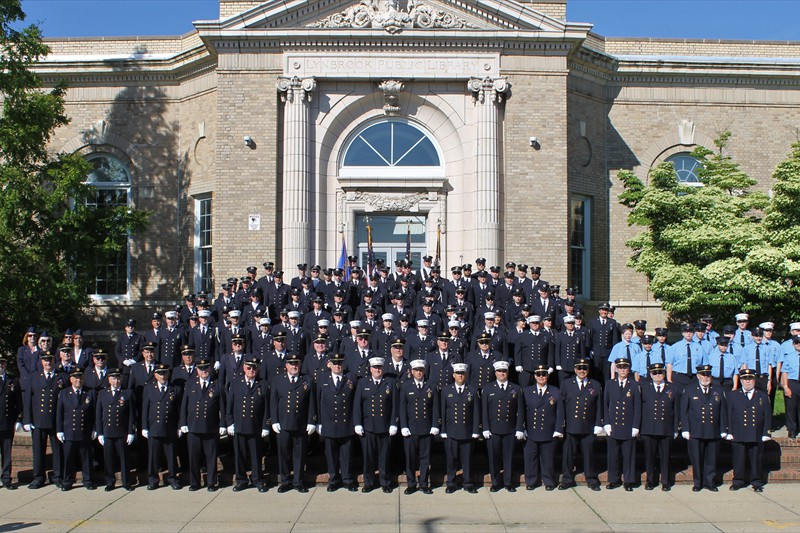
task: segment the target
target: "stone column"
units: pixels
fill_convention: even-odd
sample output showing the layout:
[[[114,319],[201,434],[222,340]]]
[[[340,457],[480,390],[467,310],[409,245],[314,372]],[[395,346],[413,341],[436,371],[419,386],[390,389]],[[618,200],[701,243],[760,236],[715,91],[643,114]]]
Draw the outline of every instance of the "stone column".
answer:
[[[471,78],[468,83],[468,89],[472,92],[474,103],[477,109],[477,141],[475,162],[476,186],[476,226],[475,230],[476,242],[476,252],[485,257],[493,264],[500,264],[499,217],[499,179],[498,156],[498,105],[502,104],[504,97],[510,86],[506,78],[486,78]]]
[[[309,197],[311,192],[309,167],[310,155],[309,128],[310,118],[310,104],[316,85],[314,78],[300,78],[295,76],[278,78],[277,87],[284,105],[283,190],[282,221],[282,256],[281,267],[289,272],[297,263],[314,262],[310,252]]]

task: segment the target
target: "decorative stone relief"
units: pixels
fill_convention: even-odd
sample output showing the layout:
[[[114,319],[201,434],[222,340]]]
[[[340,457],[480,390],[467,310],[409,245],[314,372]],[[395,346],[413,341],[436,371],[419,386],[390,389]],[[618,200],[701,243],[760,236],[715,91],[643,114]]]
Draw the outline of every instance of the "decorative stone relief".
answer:
[[[418,211],[418,204],[427,198],[428,194],[423,192],[401,195],[388,193],[384,194],[378,193],[371,193],[358,191],[348,193],[347,199],[351,201],[361,201],[367,204],[372,211],[409,211],[414,212]]]
[[[400,8],[398,0],[362,0],[359,4],[311,24],[306,27],[325,28],[372,28],[383,29],[391,34],[398,33],[407,28],[420,28],[424,29],[441,28],[447,29],[460,28],[475,28],[476,26],[453,14],[424,4],[415,4],[410,1],[407,11]]]
[[[101,119],[96,122],[90,127],[82,132],[82,137],[85,144],[104,144],[106,139],[106,135],[109,129],[108,124],[105,120]]]
[[[477,77],[473,77],[467,82],[468,90],[473,93],[473,98],[483,105],[488,95],[492,102],[502,103],[507,93],[511,86],[506,78],[495,78],[487,77],[481,78]]]
[[[397,80],[386,80],[379,84],[378,87],[383,93],[385,103],[383,107],[385,115],[390,116],[397,116],[400,112],[399,98],[401,93],[404,89],[404,84]]]
[[[694,143],[695,127],[693,121],[690,119],[682,119],[678,124],[678,136],[680,144],[685,145],[693,145]]]
[[[313,92],[316,88],[316,82],[314,78],[302,78],[295,76],[293,77],[279,77],[276,84],[278,90],[281,94],[281,98],[282,102],[293,103],[296,94],[300,98],[306,98],[311,102]]]

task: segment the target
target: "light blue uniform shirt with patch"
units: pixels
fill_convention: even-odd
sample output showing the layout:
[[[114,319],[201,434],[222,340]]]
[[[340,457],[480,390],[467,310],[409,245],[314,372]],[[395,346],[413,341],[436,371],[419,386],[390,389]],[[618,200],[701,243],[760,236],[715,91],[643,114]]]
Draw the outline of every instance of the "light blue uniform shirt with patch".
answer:
[[[641,345],[632,343],[626,345],[625,341],[621,341],[613,346],[608,358],[608,362],[613,362],[619,358],[625,358],[632,362],[635,355],[642,350]],[[630,352],[630,357],[628,353],[628,352]]]
[[[707,363],[707,355],[699,344],[693,341],[688,343],[683,339],[670,346],[667,363],[672,365],[672,372],[688,374],[695,374],[696,367]],[[687,372],[687,344],[689,347],[691,355],[692,367]]]

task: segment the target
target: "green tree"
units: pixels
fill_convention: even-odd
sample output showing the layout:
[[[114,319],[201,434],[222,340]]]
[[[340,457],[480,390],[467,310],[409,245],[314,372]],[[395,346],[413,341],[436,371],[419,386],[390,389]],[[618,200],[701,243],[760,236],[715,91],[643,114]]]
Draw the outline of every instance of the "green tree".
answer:
[[[34,25],[16,29],[26,18],[19,0],[0,0],[0,94],[4,102],[0,122],[0,300],[6,309],[0,316],[0,349],[9,354],[18,344],[29,324],[58,331],[66,324],[71,324],[88,304],[87,289],[97,259],[119,251],[125,246],[127,235],[143,232],[150,213],[120,208],[87,208],[87,200],[93,196],[93,188],[83,183],[91,167],[79,154],[54,154],[49,151],[49,143],[55,131],[69,123],[65,110],[64,98],[67,88],[62,84],[50,89],[44,89],[41,80],[31,67],[49,53],[38,27]]]
[[[665,162],[651,170],[647,186],[630,171],[619,172],[624,189],[619,201],[630,209],[628,220],[630,225],[642,226],[645,230],[626,243],[633,251],[628,265],[646,276],[652,293],[675,318],[695,318],[702,313],[710,313],[720,320],[729,321],[735,312],[748,311],[757,317],[768,316],[780,320],[774,313],[787,308],[797,297],[795,288],[787,280],[788,267],[775,264],[784,254],[772,239],[770,225],[762,222],[764,216],[772,217],[774,227],[784,226],[786,235],[797,229],[788,227],[793,219],[784,213],[772,215],[775,205],[765,194],[750,189],[757,183],[741,170],[727,150],[731,133],[725,132],[715,140],[714,150],[699,146],[692,154],[704,165],[698,174],[704,186],[689,186],[679,182],[673,165]],[[800,212],[791,210],[788,199],[784,202],[796,218]],[[799,175],[795,172],[794,187],[798,187]],[[790,195],[791,185],[787,184],[786,196]]]

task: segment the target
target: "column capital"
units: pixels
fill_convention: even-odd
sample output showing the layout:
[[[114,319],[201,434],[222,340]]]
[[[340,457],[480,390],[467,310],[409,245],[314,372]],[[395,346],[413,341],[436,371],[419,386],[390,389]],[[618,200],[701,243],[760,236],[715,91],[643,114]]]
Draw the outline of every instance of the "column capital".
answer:
[[[316,80],[312,77],[301,78],[297,76],[291,77],[278,77],[276,84],[277,89],[281,96],[282,101],[292,103],[296,97],[301,101],[307,98],[310,102],[316,87]]]
[[[473,98],[481,104],[489,102],[502,103],[506,97],[511,85],[507,78],[503,77],[494,78],[488,77],[471,77],[467,84],[468,90],[473,93]]]

